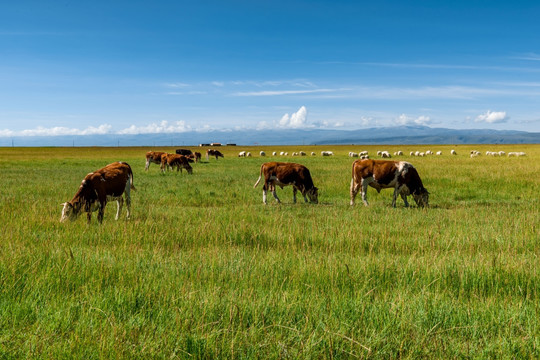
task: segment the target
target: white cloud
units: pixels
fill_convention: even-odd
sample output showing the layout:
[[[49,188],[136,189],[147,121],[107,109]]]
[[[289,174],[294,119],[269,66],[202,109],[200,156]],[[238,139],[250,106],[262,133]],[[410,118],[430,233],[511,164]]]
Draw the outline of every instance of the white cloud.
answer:
[[[0,131],[0,136],[6,137],[13,136],[62,136],[71,135],[75,136],[82,135],[93,135],[106,134],[111,132],[112,126],[107,124],[104,124],[97,127],[90,126],[84,129],[71,128],[63,127],[54,127],[48,128],[42,127],[38,127],[34,129],[29,129],[18,131],[14,131],[6,129]]]
[[[190,125],[186,125],[185,121],[177,121],[171,124],[165,120],[158,123],[152,123],[148,125],[142,126],[138,126],[132,125],[128,128],[122,130],[117,133],[120,134],[133,134],[156,133],[170,133],[185,132],[193,130]]]
[[[507,113],[503,111],[497,112],[487,111],[486,113],[478,115],[475,120],[477,122],[484,122],[492,124],[493,123],[503,123],[507,121],[508,119]]]
[[[368,126],[372,124],[373,120],[373,118],[371,117],[362,116],[360,119],[362,126]]]
[[[15,135],[15,132],[11,130],[7,129],[2,129],[4,130],[0,130],[0,137],[10,137]]]
[[[265,130],[270,129],[273,127],[266,121],[261,121],[257,124],[256,129],[257,130]]]
[[[305,106],[302,106],[299,110],[291,115],[287,114],[283,115],[281,119],[278,124],[278,127],[285,128],[298,128],[313,127],[307,123],[307,110]]]
[[[285,90],[269,91],[271,90],[263,91],[242,92],[232,93],[233,96],[269,96],[292,95],[304,94],[319,93],[326,93],[340,91],[345,89],[313,89],[311,90]]]
[[[172,88],[182,88],[189,87],[190,85],[190,84],[178,82],[174,83],[170,83],[164,85],[167,87]]]
[[[186,91],[182,92],[176,91],[166,92],[165,95],[203,95],[208,93],[205,91],[200,91],[194,90],[192,91]]]
[[[431,121],[430,117],[429,116],[425,116],[423,115],[416,118],[410,117],[404,114],[401,114],[395,121],[396,124],[401,125],[428,125]]]

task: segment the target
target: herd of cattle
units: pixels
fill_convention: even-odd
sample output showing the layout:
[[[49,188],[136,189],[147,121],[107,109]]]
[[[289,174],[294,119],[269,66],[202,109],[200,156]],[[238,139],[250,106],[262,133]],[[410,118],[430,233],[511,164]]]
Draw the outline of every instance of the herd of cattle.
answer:
[[[515,157],[526,156],[526,152],[508,152],[508,154],[504,151],[486,151],[486,156],[506,156],[510,157],[515,156]],[[434,152],[430,150],[424,151],[410,151],[409,155],[414,156],[421,157],[433,155],[439,156],[443,155],[443,151]],[[369,159],[369,152],[364,150],[365,151],[355,152],[352,151],[348,153],[348,157],[358,157],[362,159]],[[392,158],[390,151],[381,150],[377,151],[377,155],[383,158]],[[252,153],[248,151],[240,151],[237,157],[252,157]],[[274,151],[271,156],[289,156],[288,152],[281,151],[281,152]],[[302,151],[290,153],[293,156],[307,156],[307,152]],[[471,158],[481,155],[479,151],[475,150],[471,150],[470,153]],[[335,154],[331,151],[321,151],[321,156],[332,156]],[[404,156],[404,152],[400,150],[393,152],[393,156]],[[259,154],[262,158],[267,155],[265,151],[260,151]],[[451,155],[457,155],[457,151],[453,149],[449,151]],[[311,156],[316,156],[316,152],[311,152]]]
[[[411,195],[419,207],[429,207],[429,193],[425,187],[415,167],[407,161],[379,160],[370,159],[367,150],[358,153],[350,152],[349,157],[361,157],[352,163],[352,177],[350,187],[350,206],[354,205],[355,198],[360,190],[364,205],[368,206],[367,195],[368,185],[379,191],[386,188],[394,188],[392,206],[395,207],[398,194],[403,199],[405,206],[409,206],[407,196]],[[115,162],[86,175],[72,200],[64,203],[60,221],[74,220],[85,211],[89,223],[93,212],[98,211],[98,222],[102,222],[107,201],[117,201],[116,221],[119,218],[125,198],[128,219],[131,212],[131,203],[130,190],[136,190],[133,184],[133,173],[131,168],[126,162]],[[306,202],[318,203],[318,188],[314,185],[310,172],[304,165],[294,163],[273,161],[261,164],[259,177],[254,186],[255,188],[263,179],[263,203],[267,205],[267,191],[271,192],[276,201],[280,203],[275,187],[292,186],[294,204],[299,190]],[[199,162],[202,156],[200,153],[179,149],[176,154],[151,151],[146,153],[145,172],[149,169],[151,163],[159,164],[162,172],[176,167],[177,172],[185,168],[190,175],[193,171],[190,163]],[[209,148],[206,152],[206,159],[224,157],[220,151]],[[435,155],[430,150],[423,152],[410,152],[411,156]],[[495,152],[487,151],[487,156],[503,156],[507,154],[503,151]],[[389,151],[378,151],[377,155],[383,158],[391,158]],[[525,152],[509,152],[507,156],[526,156]],[[474,158],[480,155],[480,151],[472,150],[469,155]],[[250,157],[251,153],[243,151],[239,153],[238,157]],[[322,151],[321,156],[334,156],[332,151]],[[306,152],[293,153],[293,156],[306,156]],[[403,156],[403,151],[396,151],[393,156]],[[260,151],[259,156],[266,156],[266,152]],[[287,152],[281,152],[280,156],[287,156]],[[455,150],[451,150],[452,156],[457,154]],[[273,152],[272,156],[277,156],[278,152]],[[441,155],[440,150],[436,155]]]

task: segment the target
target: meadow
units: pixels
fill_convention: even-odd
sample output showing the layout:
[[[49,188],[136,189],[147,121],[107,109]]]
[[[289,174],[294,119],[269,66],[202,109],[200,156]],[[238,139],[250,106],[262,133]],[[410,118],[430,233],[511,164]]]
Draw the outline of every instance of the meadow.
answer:
[[[162,174],[154,163],[144,172],[145,152],[151,150],[174,152],[174,148],[0,148],[0,359],[22,358],[87,359],[207,359],[230,358],[297,359],[540,358],[540,145],[350,146],[222,147],[226,158],[194,164],[193,174],[171,172]],[[395,209],[391,207],[392,191],[368,189],[369,207],[364,207],[359,197],[355,207],[348,206],[352,159],[347,156],[349,151],[368,150],[374,159],[376,151],[443,150],[443,156],[398,157],[414,164],[430,194],[430,208],[404,207],[400,198]],[[85,174],[121,159],[132,166],[136,191],[132,192],[132,218],[115,221],[116,203],[108,203],[101,226],[94,215],[89,225],[84,215],[74,223],[59,223],[62,202],[71,200]],[[292,188],[277,189],[282,205],[270,198],[267,207],[262,202],[262,186],[253,189],[262,162],[277,160],[306,164],[319,191],[319,204],[292,203]],[[318,156],[296,157],[259,157],[259,151],[314,151]],[[485,151],[526,151],[527,157],[485,157]],[[237,158],[238,151],[252,151],[252,158]],[[320,150],[334,150],[334,157],[320,157]],[[472,148],[483,153],[473,160],[468,156]],[[452,148],[459,154],[451,157]]]

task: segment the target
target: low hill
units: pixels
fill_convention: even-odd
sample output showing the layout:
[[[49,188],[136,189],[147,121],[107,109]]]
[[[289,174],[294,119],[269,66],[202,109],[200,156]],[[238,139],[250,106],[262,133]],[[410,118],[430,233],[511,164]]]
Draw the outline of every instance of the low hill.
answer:
[[[479,129],[460,130],[441,128],[434,128],[423,126],[401,126],[397,127],[375,128],[352,130],[334,130],[314,129],[302,130],[298,129],[221,131],[174,133],[170,134],[152,134],[122,135],[114,134],[79,136],[54,136],[0,137],[0,146],[6,147],[11,146],[178,146],[182,145],[187,146],[203,143],[219,142],[223,144],[232,143],[240,145],[295,145],[342,144],[523,144],[528,143],[535,144],[540,143],[540,133],[518,131]]]

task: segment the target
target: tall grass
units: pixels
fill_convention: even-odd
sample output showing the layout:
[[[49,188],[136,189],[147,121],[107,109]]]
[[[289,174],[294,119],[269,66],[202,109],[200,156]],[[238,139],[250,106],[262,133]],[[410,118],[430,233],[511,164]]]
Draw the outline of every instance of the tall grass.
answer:
[[[351,162],[347,151],[387,149],[394,152],[398,146],[364,146],[224,148],[225,158],[194,165],[194,174],[161,173],[155,164],[144,173],[144,148],[0,148],[0,216],[2,220],[0,250],[0,356],[4,358],[342,358],[540,358],[539,207],[540,145],[512,146],[457,146],[458,156],[449,156],[450,146],[431,146],[431,151],[443,150],[446,155],[422,158],[402,157],[416,166],[431,195],[429,209],[391,207],[391,191],[367,190],[371,207],[348,206]],[[132,193],[132,220],[114,220],[115,203],[108,204],[102,226],[95,219],[88,225],[84,217],[73,223],[59,224],[61,203],[71,199],[85,174],[118,159],[131,164],[137,191]],[[292,189],[277,190],[283,204],[262,205],[262,187],[253,189],[262,162],[285,158],[257,156],[259,150],[314,151],[319,155],[285,159],[307,165],[320,192],[320,204],[292,204]],[[469,149],[484,150],[527,151],[525,158],[468,158]],[[250,150],[256,157],[238,159],[237,152]],[[320,150],[334,150],[336,157],[321,158]],[[400,146],[405,153],[427,147]],[[172,152],[172,148],[156,149]]]

